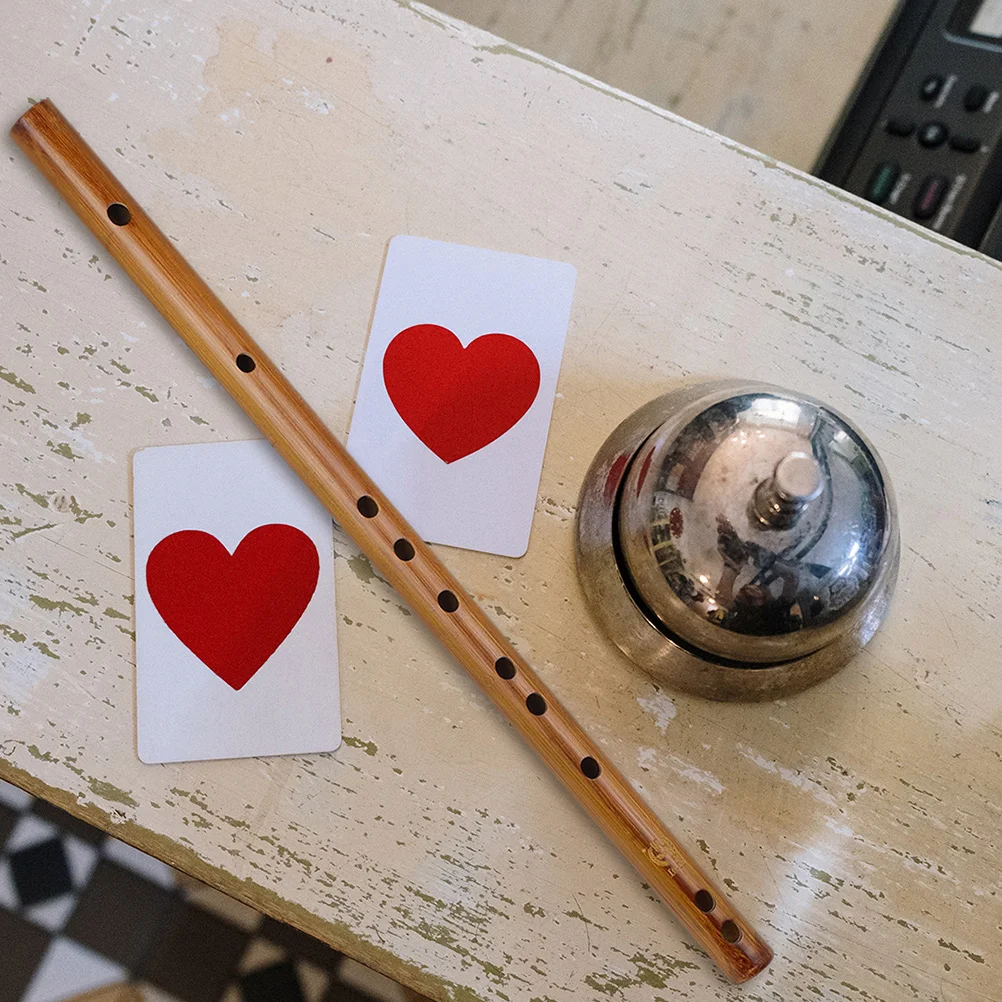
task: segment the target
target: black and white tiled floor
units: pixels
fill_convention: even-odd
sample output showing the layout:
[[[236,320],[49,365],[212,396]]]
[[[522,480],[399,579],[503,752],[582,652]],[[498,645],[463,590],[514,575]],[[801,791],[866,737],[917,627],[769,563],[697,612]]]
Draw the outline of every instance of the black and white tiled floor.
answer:
[[[8,784],[0,780],[0,1002],[64,1002],[105,986],[132,985],[125,997],[151,1002],[405,1002],[401,987],[291,927],[278,923]]]

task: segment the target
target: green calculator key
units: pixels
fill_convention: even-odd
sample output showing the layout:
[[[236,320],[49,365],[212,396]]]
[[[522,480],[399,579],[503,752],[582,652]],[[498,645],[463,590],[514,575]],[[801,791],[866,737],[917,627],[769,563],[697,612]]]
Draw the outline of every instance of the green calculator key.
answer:
[[[878,204],[882,204],[890,194],[900,174],[900,168],[898,164],[893,162],[886,162],[877,166],[872,175],[867,186],[865,195],[866,199]]]

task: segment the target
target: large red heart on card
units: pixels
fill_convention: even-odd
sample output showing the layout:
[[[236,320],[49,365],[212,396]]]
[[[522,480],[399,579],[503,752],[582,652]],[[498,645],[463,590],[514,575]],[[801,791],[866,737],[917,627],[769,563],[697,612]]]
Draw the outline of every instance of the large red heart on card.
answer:
[[[303,531],[286,524],[266,524],[248,532],[231,555],[216,537],[204,531],[184,530],[170,534],[155,545],[146,562],[146,582],[152,602],[168,627],[211,671],[235,690],[241,689],[279,647],[303,614],[316,588],[320,562],[315,544]]]
[[[452,330],[433,324],[420,324],[404,329],[392,339],[383,357],[383,376],[388,395],[399,415],[419,439],[444,462],[451,463],[484,448],[514,426],[531,406],[539,389],[540,369],[535,355],[523,341],[504,333],[489,333],[476,338],[465,349]]]

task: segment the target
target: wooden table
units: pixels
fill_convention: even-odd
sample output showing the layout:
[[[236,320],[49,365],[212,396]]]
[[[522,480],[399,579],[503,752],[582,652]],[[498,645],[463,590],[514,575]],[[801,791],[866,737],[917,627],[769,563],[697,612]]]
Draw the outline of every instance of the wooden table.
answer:
[[[997,1000],[1001,973],[1002,688],[998,680],[1002,515],[998,430],[1000,266],[683,120],[415,4],[396,2],[53,3],[44,17],[30,0],[13,0],[0,41],[0,107],[11,122],[30,100],[52,95],[337,433],[346,431],[386,241],[403,232],[573,261],[580,274],[530,548],[520,561],[444,549],[442,554],[643,793],[767,932],[777,956],[771,969],[745,989],[731,989],[348,542],[338,539],[338,610],[346,743],[335,755],[146,767],[134,755],[130,454],[141,446],[255,437],[252,428],[7,139],[0,168],[0,294],[6,324],[2,364],[0,775],[441,1000],[708,999]],[[859,421],[883,453],[899,494],[904,550],[899,589],[889,622],[865,653],[835,679],[801,696],[764,705],[719,705],[663,691],[621,657],[589,621],[572,563],[572,524],[577,491],[589,460],[615,423],[678,377],[699,374],[767,378],[829,400]]]

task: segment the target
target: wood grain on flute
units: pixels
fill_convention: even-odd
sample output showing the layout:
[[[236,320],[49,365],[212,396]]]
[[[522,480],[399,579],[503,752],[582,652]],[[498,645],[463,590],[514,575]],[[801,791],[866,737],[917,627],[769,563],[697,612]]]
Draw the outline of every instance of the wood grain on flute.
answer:
[[[772,952],[537,677],[503,635],[405,521],[198,275],[48,99],[34,105],[10,130],[14,139],[216,378],[222,384],[390,584],[403,596],[642,876],[669,905],[692,936],[732,980],[745,981],[766,968]]]

